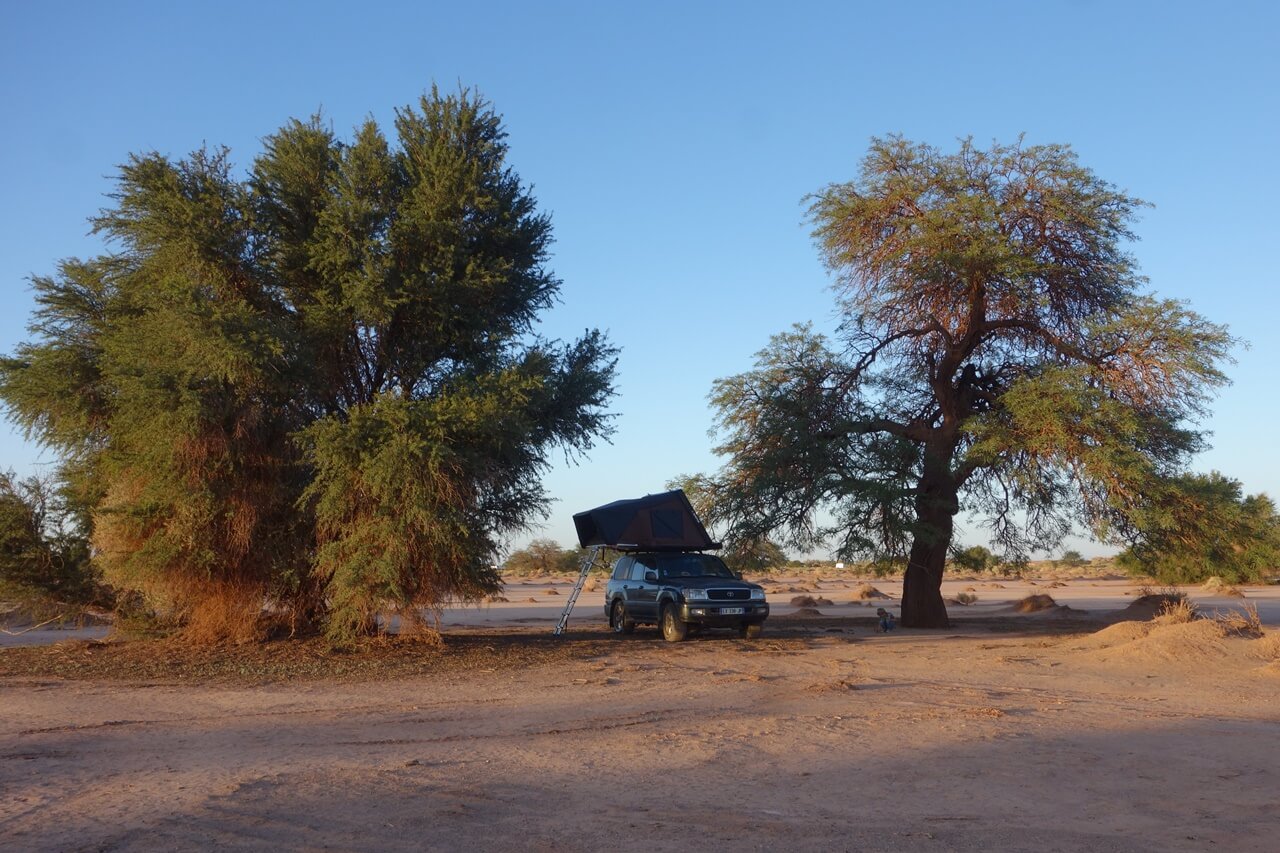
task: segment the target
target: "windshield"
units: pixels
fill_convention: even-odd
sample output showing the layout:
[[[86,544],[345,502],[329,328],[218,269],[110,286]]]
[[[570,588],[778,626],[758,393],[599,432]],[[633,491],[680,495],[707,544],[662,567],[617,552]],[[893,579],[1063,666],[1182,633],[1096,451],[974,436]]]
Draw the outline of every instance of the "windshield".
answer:
[[[661,576],[665,579],[706,577],[735,578],[733,574],[719,558],[707,554],[683,553],[662,555],[659,560]]]

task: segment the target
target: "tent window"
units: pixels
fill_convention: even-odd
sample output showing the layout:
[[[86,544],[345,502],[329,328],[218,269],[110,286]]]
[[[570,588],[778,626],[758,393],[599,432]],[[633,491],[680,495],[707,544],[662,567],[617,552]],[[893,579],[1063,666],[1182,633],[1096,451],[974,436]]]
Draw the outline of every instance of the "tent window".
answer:
[[[679,509],[652,509],[650,515],[652,531],[654,539],[682,539],[684,535],[683,523],[685,514]]]

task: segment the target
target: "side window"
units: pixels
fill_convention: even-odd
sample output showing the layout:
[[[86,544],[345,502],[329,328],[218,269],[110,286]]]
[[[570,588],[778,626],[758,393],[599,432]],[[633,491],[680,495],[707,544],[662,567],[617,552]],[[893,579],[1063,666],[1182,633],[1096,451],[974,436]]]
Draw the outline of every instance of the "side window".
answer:
[[[635,562],[630,579],[643,581],[646,570],[656,570],[656,562],[652,555],[639,555],[635,558]]]
[[[612,580],[620,580],[627,579],[635,558],[628,556],[623,556],[618,559],[611,576]]]

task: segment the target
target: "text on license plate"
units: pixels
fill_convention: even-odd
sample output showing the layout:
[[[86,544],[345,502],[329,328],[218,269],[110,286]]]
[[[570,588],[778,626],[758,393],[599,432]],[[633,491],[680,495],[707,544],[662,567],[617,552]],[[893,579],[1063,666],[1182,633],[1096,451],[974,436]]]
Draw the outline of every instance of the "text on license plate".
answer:
[[[740,607],[728,607],[722,608],[719,611],[721,615],[740,615],[744,613],[744,608]]]

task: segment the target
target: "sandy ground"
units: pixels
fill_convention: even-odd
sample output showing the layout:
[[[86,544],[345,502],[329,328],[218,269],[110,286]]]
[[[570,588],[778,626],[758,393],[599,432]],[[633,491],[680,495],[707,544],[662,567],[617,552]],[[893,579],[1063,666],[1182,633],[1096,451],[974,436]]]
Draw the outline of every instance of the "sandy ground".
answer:
[[[584,593],[568,638],[588,652],[558,664],[363,683],[316,681],[247,686],[116,683],[16,677],[0,680],[0,848],[7,850],[299,849],[306,850],[775,850],[1277,850],[1280,825],[1280,641],[1223,636],[1208,623],[1136,628],[1073,615],[1013,616],[1001,610],[1023,590],[956,581],[976,588],[980,604],[958,609],[953,631],[872,633],[870,612],[822,589],[830,619],[779,618],[757,642],[715,633],[675,646],[644,629],[602,647],[598,593]],[[535,593],[555,586],[539,580],[486,610],[450,614],[445,622],[471,620],[479,626],[453,632],[547,631],[564,597]],[[1111,612],[1128,604],[1126,582],[1074,583],[1047,591],[1061,603],[1106,601]],[[1273,600],[1268,589],[1248,592],[1263,613]],[[774,593],[780,617],[789,594]]]

